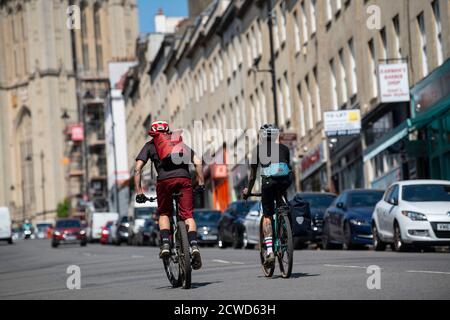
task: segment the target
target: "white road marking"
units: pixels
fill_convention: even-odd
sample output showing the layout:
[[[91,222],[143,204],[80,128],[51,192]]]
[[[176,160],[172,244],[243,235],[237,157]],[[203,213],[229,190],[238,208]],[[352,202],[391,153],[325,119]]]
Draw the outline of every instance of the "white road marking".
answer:
[[[213,259],[215,260],[211,260],[214,262],[226,264],[230,264],[231,262],[223,260]]]
[[[323,266],[328,267],[335,267],[348,268],[363,269],[367,269],[367,267],[358,266],[344,265],[336,265],[326,264]]]
[[[213,261],[213,262],[225,264],[241,265],[243,265],[246,263],[240,262],[235,262],[223,260],[215,259],[211,261]]]
[[[446,272],[432,271],[427,271],[413,270],[409,270],[405,272],[410,273],[419,273],[436,274],[443,274],[450,275],[450,272]]]

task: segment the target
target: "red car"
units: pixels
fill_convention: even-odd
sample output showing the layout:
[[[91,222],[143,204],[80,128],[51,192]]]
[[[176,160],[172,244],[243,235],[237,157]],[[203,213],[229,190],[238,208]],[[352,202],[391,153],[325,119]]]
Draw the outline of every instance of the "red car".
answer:
[[[52,242],[52,247],[55,248],[62,244],[79,244],[82,246],[86,246],[87,242],[86,232],[82,227],[80,219],[73,219],[69,218],[67,219],[61,219],[56,222],[55,227],[53,231]]]
[[[106,225],[102,227],[101,232],[101,234],[100,243],[104,245],[107,244],[109,244],[109,240],[111,228],[114,222],[112,221],[108,221]]]

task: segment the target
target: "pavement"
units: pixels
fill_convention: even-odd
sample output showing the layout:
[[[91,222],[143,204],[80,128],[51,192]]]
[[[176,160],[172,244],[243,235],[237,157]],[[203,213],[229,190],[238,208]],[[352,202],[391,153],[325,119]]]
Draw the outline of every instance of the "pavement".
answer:
[[[169,284],[158,256],[159,249],[151,247],[103,246],[96,243],[83,248],[77,245],[61,246],[53,250],[48,240],[21,240],[12,245],[0,242],[0,300],[13,299],[79,299],[83,300],[100,299],[126,300],[130,299],[217,300],[241,300],[245,299],[260,300],[285,299],[291,300],[304,299],[310,300],[325,299],[388,299],[450,299],[450,254],[445,252],[421,253],[417,252],[399,253],[390,251],[376,252],[368,250],[341,251],[307,250],[295,251],[292,279],[281,279],[278,267],[272,279],[263,277],[260,267],[258,251],[210,248],[202,248],[203,269],[193,272],[193,286],[192,290],[173,289]],[[69,290],[66,284],[70,275],[66,269],[72,265],[79,266],[81,275],[81,290]],[[372,274],[367,272],[367,267],[376,265],[380,268],[380,289],[368,289],[367,282],[374,284]]]

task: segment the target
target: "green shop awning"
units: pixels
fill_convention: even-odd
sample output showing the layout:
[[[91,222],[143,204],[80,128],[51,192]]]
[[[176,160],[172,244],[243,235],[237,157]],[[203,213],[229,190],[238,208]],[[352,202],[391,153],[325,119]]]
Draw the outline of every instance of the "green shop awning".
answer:
[[[408,135],[409,131],[409,125],[410,119],[408,119],[388,133],[375,143],[363,151],[363,161],[365,162],[370,160],[380,153],[386,149],[399,141]]]
[[[419,114],[416,118],[406,120],[375,143],[363,151],[363,161],[365,162],[370,160],[386,149],[399,141],[405,137],[411,132],[418,130],[426,126],[446,113],[450,111],[450,96],[443,100],[426,112]]]

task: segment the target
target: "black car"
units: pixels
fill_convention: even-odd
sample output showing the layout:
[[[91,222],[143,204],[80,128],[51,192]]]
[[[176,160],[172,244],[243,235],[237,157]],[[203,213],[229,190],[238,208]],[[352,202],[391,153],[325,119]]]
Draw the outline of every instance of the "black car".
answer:
[[[298,239],[294,239],[295,247],[300,248],[305,248],[307,240],[313,243],[320,243],[322,235],[323,227],[323,218],[326,210],[331,204],[336,197],[336,195],[332,193],[310,192],[301,192],[296,195],[300,197],[305,201],[309,203],[310,210],[311,214],[311,230],[312,232],[309,239],[304,238]]]
[[[197,226],[198,240],[200,244],[210,245],[214,245],[218,243],[218,224],[222,214],[219,210],[207,209],[194,209],[194,218],[196,222]]]
[[[219,222],[218,227],[218,233],[219,235],[218,244],[220,248],[224,248],[231,244],[234,248],[239,249],[243,247],[244,243],[244,235],[245,231],[244,220],[251,207],[257,202],[255,201],[235,201],[230,204],[224,212]]]
[[[357,246],[371,245],[373,241],[371,228],[372,214],[376,205],[382,198],[384,191],[376,190],[359,189],[357,190],[349,190],[345,191],[335,199],[331,205],[326,211],[324,218],[324,223],[322,239],[322,245],[324,249],[341,248],[343,245],[345,249],[351,249]]]
[[[138,234],[136,235],[137,239],[137,245],[142,246],[159,246],[160,244],[160,238],[159,227],[157,223],[151,218],[145,220],[144,225],[144,226],[140,228]]]

